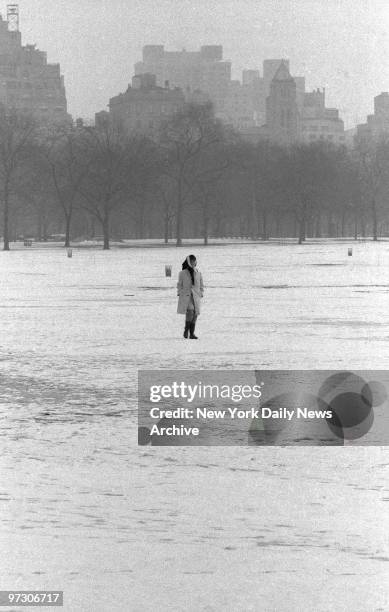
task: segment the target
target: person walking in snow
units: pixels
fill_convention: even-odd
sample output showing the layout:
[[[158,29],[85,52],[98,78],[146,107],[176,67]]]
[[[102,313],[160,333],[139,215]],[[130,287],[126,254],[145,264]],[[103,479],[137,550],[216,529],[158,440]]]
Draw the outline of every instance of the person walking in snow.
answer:
[[[185,315],[185,321],[184,338],[198,339],[194,333],[197,318],[200,313],[200,303],[203,296],[204,290],[203,280],[201,272],[196,267],[197,263],[195,255],[189,255],[182,264],[182,270],[179,274],[177,285],[178,302],[177,313]]]

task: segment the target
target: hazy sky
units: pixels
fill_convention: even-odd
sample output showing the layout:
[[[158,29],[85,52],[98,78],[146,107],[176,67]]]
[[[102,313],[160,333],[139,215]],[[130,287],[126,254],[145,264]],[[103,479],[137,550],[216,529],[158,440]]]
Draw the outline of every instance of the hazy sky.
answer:
[[[69,110],[74,116],[93,117],[96,111],[106,108],[109,98],[125,90],[132,77],[134,63],[140,60],[142,46],[146,44],[164,44],[167,50],[197,50],[202,44],[223,44],[224,58],[232,61],[233,78],[240,78],[243,68],[261,68],[264,58],[289,58],[293,76],[306,76],[306,88],[326,87],[327,106],[338,106],[347,128],[365,120],[367,114],[373,112],[373,96],[389,89],[389,0],[19,0],[20,26],[23,44],[37,43],[38,48],[47,52],[49,62],[60,62],[67,92]],[[4,17],[6,12],[6,1],[0,0],[0,8]]]

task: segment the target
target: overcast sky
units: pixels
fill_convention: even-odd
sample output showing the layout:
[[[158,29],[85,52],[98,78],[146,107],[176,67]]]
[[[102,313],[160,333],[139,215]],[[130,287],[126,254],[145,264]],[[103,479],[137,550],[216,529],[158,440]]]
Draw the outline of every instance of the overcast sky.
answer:
[[[69,111],[72,115],[92,118],[96,111],[106,108],[109,98],[125,90],[132,77],[134,63],[141,59],[142,46],[146,44],[164,44],[167,50],[197,50],[202,44],[223,44],[224,58],[232,61],[233,78],[240,78],[243,68],[260,68],[262,74],[262,60],[268,58],[289,58],[293,76],[306,76],[306,88],[326,87],[327,106],[338,106],[347,128],[365,120],[367,114],[373,112],[373,96],[389,89],[389,0],[19,0],[20,26],[23,44],[34,43],[42,50],[47,51],[49,62],[59,62],[65,79]],[[0,0],[1,14],[6,15],[6,1]]]

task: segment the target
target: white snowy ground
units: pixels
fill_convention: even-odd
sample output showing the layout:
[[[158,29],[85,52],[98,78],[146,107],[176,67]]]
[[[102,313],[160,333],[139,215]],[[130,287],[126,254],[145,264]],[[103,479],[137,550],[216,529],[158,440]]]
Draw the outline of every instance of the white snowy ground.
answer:
[[[136,376],[138,368],[389,369],[389,243],[319,243],[301,246],[269,244],[174,248],[115,249],[109,252],[75,248],[71,260],[62,249],[33,247],[0,254],[0,331],[1,351],[0,568],[0,589],[63,589],[66,612],[177,611],[376,612],[389,610],[388,487],[389,454],[386,448],[324,448],[138,447],[136,441]],[[199,341],[185,341],[182,337],[183,317],[176,315],[176,278],[183,258],[194,250],[205,279],[206,295],[198,325]],[[164,277],[164,264],[173,264],[173,278]],[[347,246],[353,246],[353,257],[347,257]]]

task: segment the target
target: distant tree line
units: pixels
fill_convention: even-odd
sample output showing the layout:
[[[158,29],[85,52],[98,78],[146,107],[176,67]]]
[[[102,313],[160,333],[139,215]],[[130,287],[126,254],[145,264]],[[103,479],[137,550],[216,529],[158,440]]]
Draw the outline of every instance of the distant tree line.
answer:
[[[211,237],[247,237],[252,239],[295,238],[300,243],[311,237],[372,237],[373,241],[389,234],[389,136],[383,134],[379,141],[361,137],[351,150],[324,141],[283,147],[264,141],[256,145],[249,144],[215,118],[211,105],[189,105],[163,123],[155,138],[128,134],[119,126],[106,122],[98,127],[70,126],[43,128],[35,123],[33,118],[0,108],[0,196],[1,218],[0,228],[5,250],[9,250],[11,242],[24,237],[46,240],[51,236],[62,236],[66,247],[74,240],[102,238],[104,250],[109,248],[110,240],[156,238],[167,242],[172,238],[179,247],[185,238],[202,238],[206,245]]]

